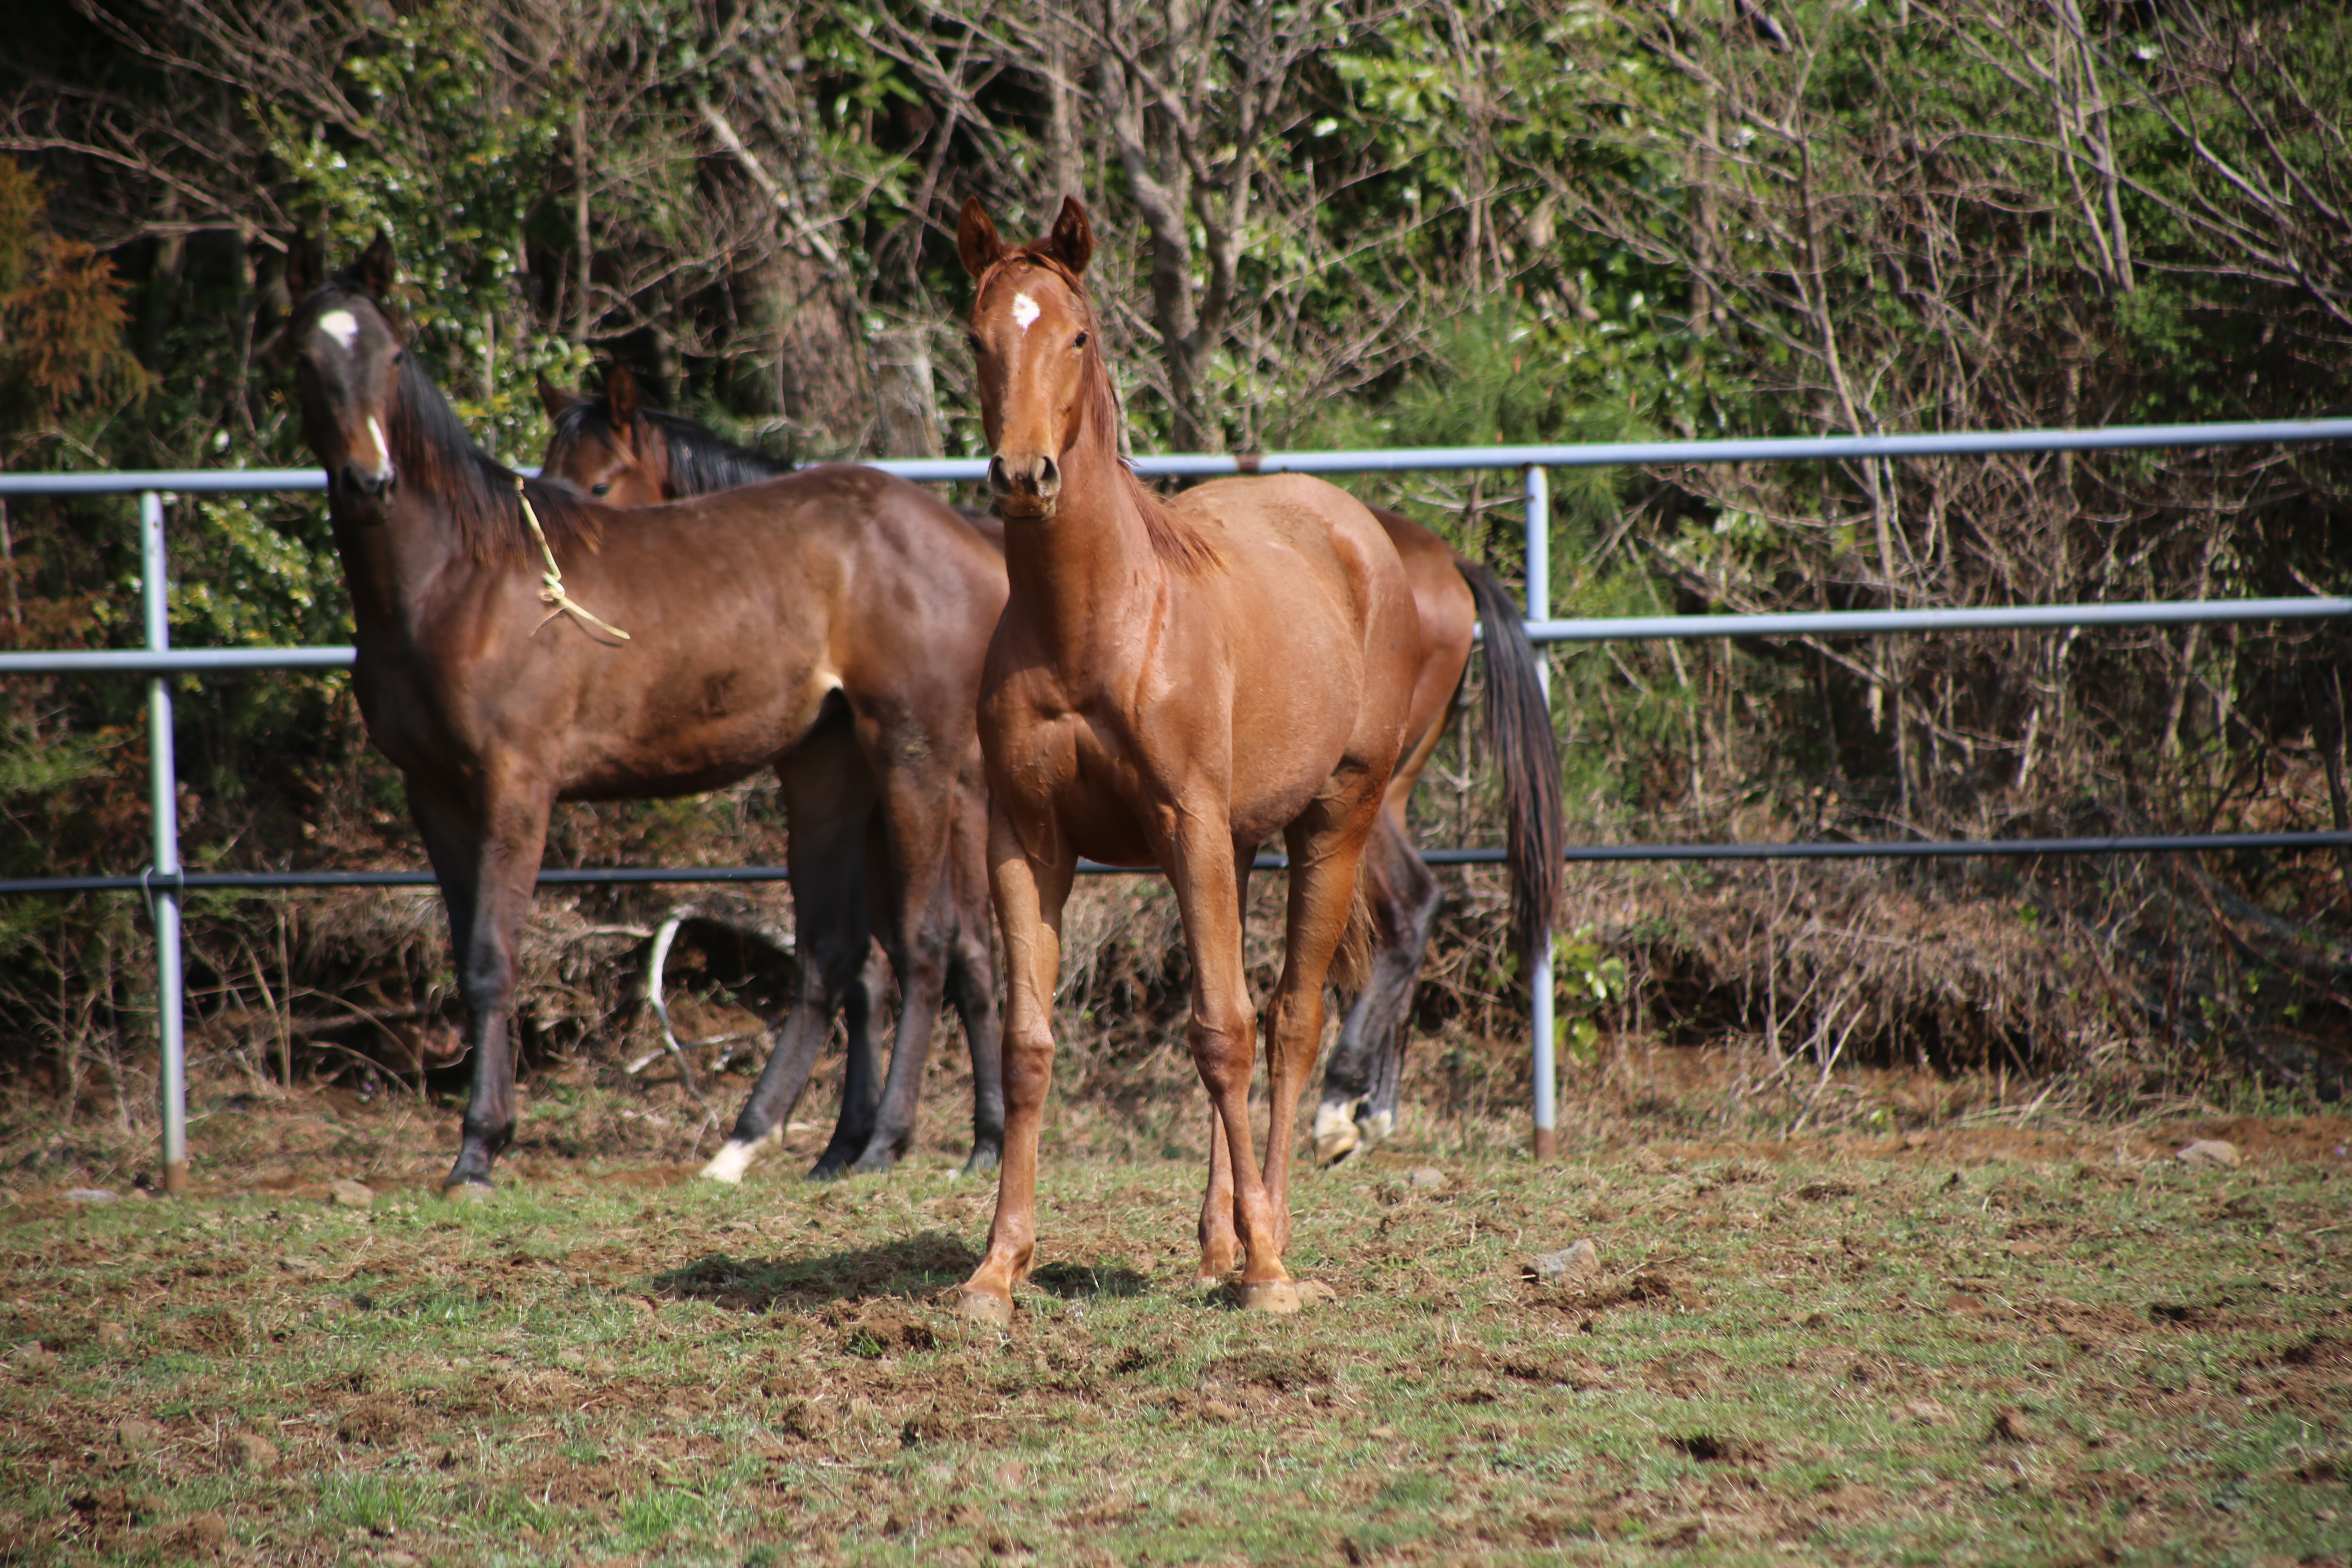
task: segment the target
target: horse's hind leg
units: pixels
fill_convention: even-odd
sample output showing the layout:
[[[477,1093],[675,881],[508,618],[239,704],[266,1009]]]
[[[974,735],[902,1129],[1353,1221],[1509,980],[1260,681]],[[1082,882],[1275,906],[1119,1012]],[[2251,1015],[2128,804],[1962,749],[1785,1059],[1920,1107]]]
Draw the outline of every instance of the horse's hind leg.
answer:
[[[443,1187],[452,1196],[488,1194],[494,1163],[514,1132],[514,1069],[509,1022],[519,955],[519,937],[536,883],[551,799],[550,792],[493,759],[478,809],[469,809],[413,777],[409,788],[411,808],[440,880],[449,915],[460,993],[467,1008],[466,1040],[472,1062],[472,1086],[461,1129],[461,1148]]]
[[[1372,912],[1376,942],[1363,989],[1353,1003],[1328,1065],[1312,1131],[1318,1162],[1331,1164],[1383,1139],[1393,1126],[1411,1001],[1443,894],[1434,878],[1406,840],[1391,814],[1383,811],[1367,847],[1362,877]]]
[[[1266,1044],[1270,1080],[1264,1181],[1276,1248],[1286,1247],[1290,1226],[1287,1184],[1297,1100],[1311,1072],[1323,1023],[1323,988],[1333,958],[1351,917],[1364,847],[1380,810],[1380,794],[1376,790],[1339,792],[1314,804],[1285,830],[1290,863],[1284,969],[1267,1014]],[[1297,1292],[1272,1294],[1262,1304],[1276,1311],[1297,1306]],[[1244,1288],[1262,1277],[1254,1242]],[[1270,1277],[1287,1279],[1276,1260]]]
[[[889,1070],[869,1132],[849,1168],[867,1173],[887,1171],[909,1150],[914,1137],[929,1044],[943,998],[955,919],[945,888],[953,814],[960,804],[955,771],[931,764],[929,745],[897,748],[898,763],[885,778],[884,895],[878,925],[900,986],[900,1009]]]
[[[998,1167],[1004,1137],[1005,1105],[1002,1062],[1002,1026],[997,1009],[986,863],[987,803],[984,791],[974,779],[962,793],[950,842],[948,868],[940,896],[951,905],[953,922],[947,959],[946,991],[962,1023],[971,1058],[973,1096],[973,1139],[971,1151],[960,1174],[979,1174]]]
[[[803,744],[779,768],[790,827],[790,865],[800,977],[796,994],[776,1035],[776,1046],[726,1142],[700,1173],[710,1179],[735,1183],[767,1147],[781,1140],[783,1126],[804,1087],[825,1039],[834,1010],[852,994],[872,953],[865,901],[864,833],[872,806],[870,782],[843,723]]]

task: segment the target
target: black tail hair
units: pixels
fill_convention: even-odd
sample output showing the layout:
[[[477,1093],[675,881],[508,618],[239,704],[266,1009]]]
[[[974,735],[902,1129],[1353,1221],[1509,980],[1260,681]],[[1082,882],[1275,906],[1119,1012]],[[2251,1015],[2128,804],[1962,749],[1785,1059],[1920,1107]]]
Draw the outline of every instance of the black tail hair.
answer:
[[[1487,677],[1484,718],[1486,742],[1502,773],[1507,819],[1507,852],[1512,884],[1511,927],[1513,942],[1523,957],[1531,957],[1553,927],[1560,897],[1565,844],[1559,763],[1535,649],[1524,634],[1522,611],[1503,584],[1483,565],[1456,556],[1456,567],[1472,592],[1484,634]]]

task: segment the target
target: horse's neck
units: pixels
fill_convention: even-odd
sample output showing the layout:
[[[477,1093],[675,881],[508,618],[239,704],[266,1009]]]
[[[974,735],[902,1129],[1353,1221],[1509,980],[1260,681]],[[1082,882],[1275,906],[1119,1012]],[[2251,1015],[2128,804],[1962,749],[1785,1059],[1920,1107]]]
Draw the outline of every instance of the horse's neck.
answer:
[[[1072,448],[1063,464],[1064,485],[1054,517],[1041,523],[1010,519],[1005,525],[1005,559],[1013,598],[1023,605],[1053,661],[1067,674],[1113,676],[1114,650],[1130,646],[1138,619],[1154,616],[1166,587],[1166,567],[1151,545],[1139,497],[1108,440],[1089,438]]]
[[[419,631],[453,569],[468,565],[466,547],[453,521],[432,498],[404,490],[395,494],[384,522],[369,524],[336,520],[334,529],[358,622],[370,637],[408,640]]]

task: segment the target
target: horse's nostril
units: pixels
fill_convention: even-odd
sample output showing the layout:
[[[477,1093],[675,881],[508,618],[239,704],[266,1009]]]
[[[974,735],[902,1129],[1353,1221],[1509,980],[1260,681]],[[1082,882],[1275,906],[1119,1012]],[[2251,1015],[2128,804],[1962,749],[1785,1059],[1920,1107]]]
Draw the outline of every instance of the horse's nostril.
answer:
[[[988,469],[988,483],[992,492],[1001,495],[1009,493],[1011,487],[1005,468],[1001,456],[992,456]]]
[[[1037,483],[1039,491],[1042,495],[1052,495],[1058,491],[1060,478],[1057,465],[1052,456],[1045,456],[1041,460]]]

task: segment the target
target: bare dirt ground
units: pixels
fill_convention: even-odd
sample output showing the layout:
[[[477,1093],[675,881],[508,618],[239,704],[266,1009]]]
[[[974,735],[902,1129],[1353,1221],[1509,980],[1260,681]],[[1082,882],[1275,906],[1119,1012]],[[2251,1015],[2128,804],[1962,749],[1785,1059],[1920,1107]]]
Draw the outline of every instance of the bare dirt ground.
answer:
[[[1541,1167],[1518,1153],[1511,1119],[1417,1110],[1389,1146],[1299,1184],[1294,1266],[1338,1295],[1296,1320],[1246,1318],[1192,1288],[1199,1111],[1175,1093],[1123,1104],[1107,1082],[1079,1083],[1055,1109],[1038,1272],[1009,1332],[971,1331],[937,1302],[976,1257],[994,1189],[949,1176],[961,1149],[954,1071],[943,1068],[922,1146],[898,1173],[816,1187],[798,1179],[825,1133],[812,1119],[740,1189],[690,1181],[695,1110],[676,1090],[619,1093],[591,1075],[542,1074],[499,1203],[459,1209],[435,1198],[454,1116],[404,1091],[270,1093],[226,1080],[199,1096],[197,1190],[177,1201],[140,1195],[143,1135],[58,1128],[28,1103],[10,1113],[0,1270],[0,1561],[429,1563],[1880,1562],[2344,1563],[2352,1554],[2352,1118],[2196,1114],[2124,1124],[1987,1125],[1984,1108],[1939,1124],[1774,1140],[1702,1127],[1675,1060],[1568,1103],[1569,1153]],[[1599,1270],[1547,1282],[1532,1260],[1589,1236]],[[2192,1167],[2173,1155],[2196,1138],[2227,1140],[2240,1165]],[[330,1183],[359,1177],[371,1206],[338,1205]],[[1865,1090],[1889,1100],[1933,1087],[1889,1079]]]

